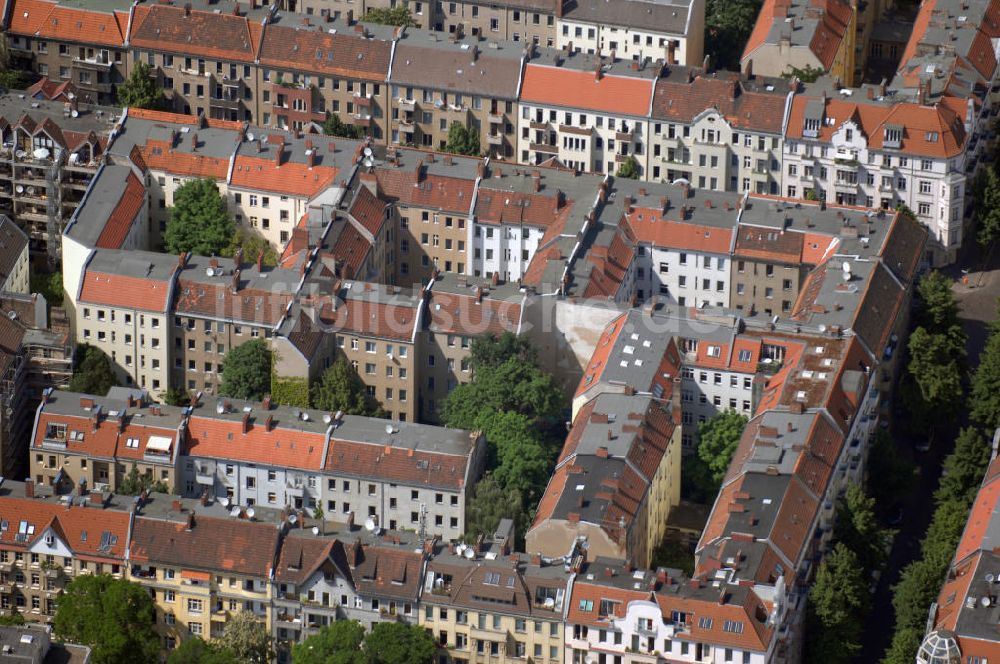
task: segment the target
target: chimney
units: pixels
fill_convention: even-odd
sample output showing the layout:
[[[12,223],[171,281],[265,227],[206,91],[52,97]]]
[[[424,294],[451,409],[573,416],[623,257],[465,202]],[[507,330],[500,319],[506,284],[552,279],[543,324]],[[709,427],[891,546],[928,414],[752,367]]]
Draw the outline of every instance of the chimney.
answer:
[[[103,495],[98,492],[91,492],[88,497],[88,501],[91,505],[96,506],[103,506],[104,502]]]
[[[491,278],[491,285],[496,288],[499,284],[499,273],[496,271],[494,271]]]
[[[162,413],[161,408],[157,405],[150,405],[149,410],[151,415],[156,416],[160,416]]]
[[[184,6],[185,17],[190,17],[192,7],[190,2],[186,2]]]
[[[179,132],[175,129],[171,131],[171,136],[169,149],[172,150],[176,147],[179,135]]]
[[[280,167],[282,163],[284,142],[279,142],[275,144],[275,166]]]
[[[603,76],[602,65],[600,59],[598,59],[595,69],[595,81],[600,81]]]
[[[91,409],[94,407],[95,403],[93,399],[88,397],[81,397],[80,402],[80,407],[83,409]]]
[[[26,478],[24,482],[24,493],[26,498],[34,498],[34,480],[31,478]]]
[[[599,458],[603,458],[607,459],[609,455],[608,447],[604,446],[599,446],[596,451],[596,456]],[[609,437],[611,434],[610,429],[609,431]]]
[[[193,409],[197,407],[198,405],[198,398],[196,394],[191,394],[190,399],[189,406]]]
[[[200,496],[199,501],[202,506],[207,506],[209,502],[209,497],[208,490],[206,489],[202,491]]]
[[[753,76],[753,59],[748,59],[744,68],[744,75],[747,80],[752,80]]]
[[[187,252],[181,252],[178,257],[178,266],[181,270],[186,267],[190,254]]]
[[[265,421],[265,431],[270,432],[274,427],[274,423],[273,416],[269,413]]]
[[[242,264],[243,252],[242,247],[239,247],[234,254],[233,259],[236,269],[240,269]]]
[[[305,151],[305,155],[307,159],[307,165],[309,169],[313,168],[315,164],[315,151],[310,148]]]
[[[868,100],[873,100],[875,96],[874,92],[874,88],[868,87],[866,91],[867,91],[867,95],[866,95]]]
[[[238,293],[239,288],[241,269],[236,269],[233,274],[231,282],[231,292],[234,294]]]
[[[883,98],[886,94],[887,84],[887,80],[884,76],[879,83],[879,96]]]
[[[673,40],[669,40],[667,45],[666,52],[666,60],[668,65],[676,64],[676,46]]]
[[[263,261],[265,253],[263,249],[261,249],[258,254],[256,261],[256,265],[258,273],[261,273],[263,269]]]
[[[472,61],[475,62],[477,61],[479,53],[479,49],[477,45],[473,44],[470,49],[471,53]]]
[[[242,422],[242,433],[246,434],[250,431],[251,427],[250,420],[250,413],[243,413]]]
[[[269,393],[263,397],[262,401],[261,406],[263,410],[268,411],[271,409],[272,401],[271,395]]]
[[[702,73],[706,74],[710,73],[711,59],[710,54],[706,54],[703,61]]]
[[[563,8],[563,0],[557,0],[555,6],[555,14],[557,18],[562,18],[564,9]]]
[[[195,527],[195,511],[193,510],[188,513],[187,518],[186,529],[190,531]]]
[[[196,152],[198,145],[198,136],[197,132],[193,132],[191,136],[191,148],[192,152]]]

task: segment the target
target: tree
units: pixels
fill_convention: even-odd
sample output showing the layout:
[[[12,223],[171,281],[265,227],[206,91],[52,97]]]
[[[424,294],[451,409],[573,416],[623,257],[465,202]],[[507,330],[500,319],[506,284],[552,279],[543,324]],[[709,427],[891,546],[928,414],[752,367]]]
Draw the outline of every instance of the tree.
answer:
[[[897,452],[893,439],[887,431],[878,428],[869,453],[867,468],[869,480],[868,489],[883,516],[894,502],[911,490],[914,480],[914,466],[907,458]]]
[[[525,337],[520,337],[506,330],[501,336],[490,334],[474,338],[470,344],[471,363],[474,370],[495,368],[512,358],[516,358],[523,362],[537,365],[537,352],[529,340]]]
[[[923,559],[943,576],[947,569],[958,545],[968,517],[970,504],[956,499],[950,499],[939,503],[936,509],[921,545],[921,554]]]
[[[111,387],[118,385],[118,381],[110,359],[105,353],[98,348],[87,344],[78,344],[74,356],[74,373],[69,385],[69,391],[104,396]]]
[[[319,632],[308,637],[303,642],[292,645],[292,661],[296,664],[367,664],[367,660],[361,649],[365,636],[364,628],[357,620],[337,620],[322,627]]]
[[[966,427],[960,430],[955,446],[954,452],[948,455],[942,465],[942,475],[934,498],[942,504],[948,501],[957,501],[968,508],[972,503],[979,489],[990,459],[991,445],[984,437],[979,429],[972,427]]]
[[[781,74],[782,78],[789,79],[797,79],[803,83],[812,83],[825,74],[825,70],[821,67],[816,67],[809,65],[803,68],[800,68],[789,65],[784,73]]]
[[[1000,178],[994,168],[987,168],[982,170],[977,178],[975,189],[976,215],[979,225],[977,240],[982,247],[986,247],[1000,236]]]
[[[990,430],[994,430],[1000,426],[1000,325],[994,321],[991,333],[979,358],[979,364],[972,377],[970,388],[970,413],[973,419],[985,426]]]
[[[230,240],[229,245],[219,252],[222,257],[233,258],[240,249],[244,258],[254,261],[263,253],[262,260],[262,266],[273,267],[277,265],[279,256],[274,247],[264,238],[254,233],[238,228],[233,234]]]
[[[640,169],[638,161],[630,154],[627,159],[621,163],[615,176],[620,178],[637,180],[640,176]]]
[[[480,141],[478,132],[475,128],[469,127],[460,122],[453,121],[449,127],[448,136],[445,151],[457,154],[478,156],[480,151]]]
[[[449,427],[473,429],[481,412],[512,411],[534,418],[550,418],[559,416],[564,406],[565,397],[552,377],[534,365],[513,356],[498,367],[486,370],[477,370],[472,382],[459,385],[449,395],[442,408],[442,417]]]
[[[154,603],[146,589],[134,583],[107,575],[89,575],[75,577],[67,586],[58,603],[54,623],[55,634],[61,639],[89,646],[92,650],[92,661],[96,664],[145,664],[156,660],[159,654],[159,639],[154,629],[156,616]]]
[[[368,396],[365,385],[344,355],[340,354],[330,367],[325,370],[319,381],[313,385],[310,400],[313,407],[331,412],[342,411],[346,414],[380,417],[386,417],[385,411],[381,407],[372,397]]]
[[[137,61],[128,79],[118,87],[118,101],[121,106],[149,109],[162,109],[166,104],[163,88],[158,85],[149,65],[142,61]]]
[[[844,545],[856,555],[862,570],[867,574],[883,565],[886,557],[884,545],[886,541],[886,535],[880,527],[875,516],[875,502],[858,484],[849,484],[844,496],[838,500],[834,534],[834,540]]]
[[[917,287],[917,292],[921,305],[917,319],[917,325],[924,327],[928,332],[943,334],[951,334],[953,328],[960,325],[958,316],[959,306],[952,289],[952,280],[940,272],[932,271],[920,280]]]
[[[364,136],[364,132],[362,128],[342,122],[338,114],[327,112],[325,120],[323,124],[323,131],[325,135],[355,139],[359,139]]]
[[[958,350],[949,338],[941,334],[933,334],[919,326],[910,336],[908,347],[910,359],[907,369],[910,378],[903,386],[902,396],[908,407],[912,422],[919,429],[930,429],[938,423],[951,421],[962,404],[962,370],[956,356]]]
[[[913,629],[919,631],[922,635],[927,617],[928,608],[938,595],[945,572],[932,562],[921,558],[913,562],[904,569],[897,584],[893,588],[893,605],[895,613],[897,630]]]
[[[192,637],[180,641],[176,648],[172,649],[167,659],[167,664],[239,664],[239,660],[233,652],[214,643],[207,642],[200,638]]]
[[[172,387],[167,389],[162,400],[168,405],[181,407],[190,405],[190,396],[186,389],[178,387]]]
[[[436,659],[437,647],[433,639],[422,626],[396,622],[378,622],[364,638],[364,648],[369,664],[430,664]]]
[[[59,307],[63,305],[64,293],[62,272],[56,271],[50,273],[38,272],[30,275],[30,289],[32,293],[39,293],[44,296],[48,305],[54,307]]]
[[[275,656],[272,639],[265,626],[252,612],[243,610],[234,615],[227,621],[222,636],[218,641],[220,646],[232,652],[240,662],[247,664],[268,664]]]
[[[497,462],[493,477],[503,486],[520,492],[526,505],[541,497],[535,494],[547,484],[553,462],[553,453],[545,448],[530,417],[514,412],[483,413],[477,420],[477,429],[482,431],[495,454]]]
[[[474,494],[467,507],[465,541],[473,542],[479,535],[490,536],[494,533],[501,519],[508,518],[514,522],[516,536],[520,542],[530,526],[531,521],[520,493],[515,489],[509,489],[500,484],[491,473],[487,473],[474,487]]]
[[[705,11],[705,48],[711,59],[719,69],[739,69],[742,51],[753,28],[761,5],[761,0],[707,0]]]
[[[395,7],[389,8],[370,8],[364,16],[361,22],[404,27],[418,27],[405,3],[401,3]]]
[[[272,357],[265,341],[261,339],[254,339],[238,346],[232,347],[226,355],[224,361],[220,394],[233,398],[253,400],[261,400],[270,390]]]
[[[137,464],[133,463],[129,472],[117,488],[117,493],[123,495],[136,496],[147,490],[162,493],[169,493],[170,489],[165,482],[159,481],[154,481],[151,475],[140,475],[137,468]]]
[[[12,608],[12,613],[9,615],[0,616],[0,626],[12,626],[17,627],[25,624],[26,621],[22,614],[18,611],[16,606]]]
[[[917,652],[920,646],[924,632],[923,628],[906,627],[895,632],[889,649],[880,664],[913,664]]]
[[[818,568],[815,580],[809,592],[809,624],[814,628],[806,641],[806,662],[849,663],[860,650],[860,638],[864,623],[856,618],[867,609],[868,596],[864,573],[854,552],[842,543],[837,543]]]
[[[190,252],[198,255],[209,256],[218,255],[230,245],[234,231],[234,224],[228,213],[225,200],[220,194],[214,181],[210,179],[205,178],[187,181],[175,190],[174,200],[164,237],[167,250],[172,253]]]

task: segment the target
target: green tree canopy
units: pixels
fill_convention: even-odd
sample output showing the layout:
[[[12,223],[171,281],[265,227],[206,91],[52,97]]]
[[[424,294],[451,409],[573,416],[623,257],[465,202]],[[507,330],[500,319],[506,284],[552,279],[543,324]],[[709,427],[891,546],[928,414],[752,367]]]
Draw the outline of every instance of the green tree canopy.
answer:
[[[129,473],[123,479],[116,489],[117,493],[123,495],[136,496],[147,490],[162,493],[169,493],[171,488],[164,481],[154,481],[152,474],[139,474],[136,463],[132,463]]]
[[[172,387],[165,392],[162,401],[168,405],[182,407],[190,404],[190,396],[187,390],[179,387]]]
[[[476,371],[472,382],[457,386],[450,394],[443,407],[442,417],[448,426],[473,429],[480,412],[512,411],[533,418],[549,418],[558,416],[565,404],[565,398],[552,377],[534,365],[513,356],[495,368]]]
[[[914,466],[908,459],[897,452],[893,438],[887,431],[878,428],[868,456],[868,476],[874,480],[868,482],[868,488],[882,514],[892,507],[894,502],[911,490],[914,483]]]
[[[934,498],[941,503],[954,500],[967,506],[971,505],[980,487],[990,458],[991,444],[978,428],[970,427],[962,428],[956,441],[954,452],[946,457],[942,466],[942,475]]]
[[[734,410],[728,409],[717,414],[705,422],[699,424],[699,440],[696,452],[684,460],[682,467],[682,482],[687,496],[692,500],[700,502],[711,502],[715,497],[732,459],[747,421],[746,417]]]
[[[812,629],[806,642],[806,662],[850,663],[860,650],[860,639],[864,623],[857,618],[868,608],[868,594],[864,572],[855,553],[842,543],[837,543],[818,568],[815,581],[809,591],[809,624]]]
[[[341,354],[324,372],[319,381],[312,386],[311,403],[314,408],[335,412],[339,410],[347,414],[386,417],[385,412],[377,402],[367,394],[365,385],[345,356]]]
[[[61,272],[57,271],[52,273],[36,272],[30,273],[30,290],[34,293],[40,293],[45,297],[46,301],[49,306],[58,307],[62,306],[64,295],[63,281]]]
[[[279,256],[273,245],[261,236],[243,229],[237,229],[233,234],[227,247],[218,252],[220,256],[231,258],[235,256],[238,251],[242,251],[242,259],[256,262],[258,257],[263,253],[262,260],[262,267],[273,267],[277,265]]]
[[[275,656],[273,641],[264,624],[251,611],[241,611],[234,615],[226,622],[223,633],[218,642],[221,647],[232,652],[241,663],[248,664],[269,664]]]
[[[172,253],[190,252],[198,255],[209,256],[219,255],[230,245],[234,232],[234,224],[228,212],[225,200],[218,190],[216,183],[210,179],[204,178],[186,182],[176,189],[174,196],[174,204],[171,210],[164,237],[167,250]]]
[[[911,333],[908,346],[910,360],[907,368],[908,380],[903,386],[902,395],[916,428],[926,430],[941,422],[951,421],[962,404],[962,366],[955,356],[958,350],[946,335],[929,333],[925,328],[919,327]]]
[[[633,155],[629,155],[627,159],[621,163],[616,173],[616,177],[636,180],[640,178],[640,167],[638,162]]]
[[[994,167],[982,169],[975,182],[974,191],[976,206],[976,215],[979,225],[977,240],[981,246],[986,247],[1000,236],[1000,180]]]
[[[473,542],[480,535],[487,537],[495,533],[501,519],[508,518],[514,522],[515,534],[519,542],[523,540],[524,535],[531,524],[530,514],[520,492],[515,488],[506,488],[497,481],[491,473],[486,473],[474,487],[474,494],[467,507],[465,541]]]
[[[863,571],[867,573],[881,567],[885,560],[885,549],[886,535],[878,524],[875,513],[875,502],[858,484],[850,483],[844,496],[838,500],[834,536],[835,541],[843,544],[855,554]]]
[[[529,504],[541,497],[534,493],[547,483],[554,460],[554,450],[547,449],[531,419],[523,414],[507,411],[495,412],[482,412],[478,419],[476,428],[484,432],[496,460],[495,480],[503,486],[518,491],[524,498],[524,502]]]
[[[325,135],[355,139],[359,139],[364,137],[364,132],[362,128],[357,126],[342,122],[338,114],[327,112],[325,120],[323,124],[323,131]]]
[[[453,121],[449,127],[448,136],[445,151],[457,154],[474,156],[478,156],[480,152],[480,140],[478,130],[472,127],[467,126],[461,122]]]
[[[724,69],[740,69],[740,56],[754,25],[761,6],[761,0],[707,0],[705,10],[705,50],[717,68]]]
[[[292,661],[296,664],[367,664],[367,660],[362,650],[365,634],[365,630],[357,620],[337,620],[322,627],[319,632],[308,637],[301,643],[292,645]]]
[[[995,322],[985,346],[979,357],[979,364],[972,377],[970,388],[970,399],[971,415],[976,421],[993,430],[1000,426],[1000,326]]]
[[[148,591],[137,584],[107,575],[88,575],[75,577],[60,596],[54,621],[54,629],[59,638],[91,647],[93,664],[146,664],[157,660],[161,644],[155,630],[155,607]]]
[[[233,652],[215,643],[207,642],[197,636],[181,640],[175,649],[171,650],[167,659],[167,664],[241,664]]]
[[[370,8],[363,17],[362,22],[403,27],[417,27],[417,23],[413,20],[411,12],[404,2],[392,8]]]
[[[157,81],[149,65],[141,60],[136,62],[127,80],[122,83],[117,89],[118,102],[122,106],[149,109],[163,109],[166,105],[166,101],[162,87],[158,85]]]
[[[506,330],[502,335],[498,336],[491,334],[473,338],[470,344],[470,352],[473,369],[487,369],[496,368],[511,358],[515,358],[533,365],[537,364],[537,351],[526,337],[520,337]]]
[[[119,384],[109,357],[97,347],[86,344],[78,344],[74,356],[74,372],[69,385],[69,391],[105,396],[111,387]]]
[[[220,394],[237,399],[260,400],[270,392],[272,355],[264,339],[255,339],[233,347],[225,356],[220,389]]]
[[[825,74],[825,70],[821,67],[816,67],[809,65],[803,68],[800,68],[789,65],[786,70],[781,76],[786,79],[796,78],[803,83],[812,83]]]
[[[396,622],[378,622],[365,637],[364,648],[369,664],[432,664],[436,658],[437,648],[435,642],[422,626]]]
[[[960,324],[958,316],[959,306],[952,289],[952,280],[941,272],[932,271],[918,281],[917,293],[921,303],[917,324],[932,333],[950,334],[953,327]]]

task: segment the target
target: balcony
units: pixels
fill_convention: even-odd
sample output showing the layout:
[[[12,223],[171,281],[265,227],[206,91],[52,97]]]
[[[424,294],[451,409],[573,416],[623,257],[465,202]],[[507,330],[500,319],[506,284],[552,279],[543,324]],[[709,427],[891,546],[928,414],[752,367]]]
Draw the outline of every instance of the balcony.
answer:
[[[529,123],[529,128],[536,130],[547,130],[549,125],[545,122],[537,122],[533,121]]]
[[[109,56],[100,55],[95,57],[83,58],[75,57],[73,60],[74,65],[84,68],[89,69],[105,70],[110,69],[113,64],[113,59]]]
[[[199,470],[196,474],[196,483],[208,486],[214,486],[214,476],[207,470]]]
[[[493,145],[499,146],[503,144],[503,136],[499,134],[493,135],[495,134],[490,134],[487,138],[488,144]]]
[[[496,113],[488,113],[488,122],[491,124],[503,124],[503,115]]]
[[[619,141],[628,142],[632,142],[634,134],[633,131],[617,131],[615,134],[615,139]]]
[[[415,100],[409,99],[400,98],[396,101],[401,111],[412,112],[415,110]]]
[[[555,146],[539,143],[530,143],[528,148],[532,151],[541,152],[556,155],[558,154],[558,148]]]
[[[299,629],[302,625],[302,618],[300,613],[287,613],[283,612],[277,614],[275,618],[277,625],[294,629]]]
[[[852,182],[845,180],[836,180],[834,184],[834,188],[838,190],[844,191],[848,191],[853,192],[857,190],[858,186],[858,182]]]
[[[229,97],[223,94],[223,97],[217,98],[210,98],[209,103],[210,107],[226,109],[227,110],[239,110],[242,101],[237,97]]]

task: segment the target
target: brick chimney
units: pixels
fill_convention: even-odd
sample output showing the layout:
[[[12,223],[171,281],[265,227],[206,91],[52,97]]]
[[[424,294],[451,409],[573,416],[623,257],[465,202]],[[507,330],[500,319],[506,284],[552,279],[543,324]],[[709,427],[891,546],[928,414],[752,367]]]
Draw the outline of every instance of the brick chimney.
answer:
[[[263,261],[265,253],[263,249],[261,249],[258,254],[256,261],[256,267],[259,274],[263,271]]]
[[[26,498],[34,498],[34,480],[31,478],[26,478],[24,482],[24,492]]]
[[[251,427],[250,418],[250,413],[243,413],[242,422],[242,433],[246,434],[250,431]]]
[[[197,132],[193,132],[191,136],[191,148],[192,152],[196,152],[198,145],[198,136]]]
[[[261,406],[263,410],[268,411],[271,409],[272,401],[271,395],[269,393],[263,397],[262,401]]]
[[[274,427],[274,423],[273,416],[269,413],[265,421],[265,431],[268,432],[272,431]]]
[[[195,527],[195,511],[193,510],[188,513],[186,523],[186,529],[190,531]]]
[[[236,269],[233,274],[231,282],[231,292],[234,294],[238,293],[239,288],[241,269]]]
[[[190,2],[186,2],[184,6],[184,11],[185,17],[190,17],[192,6]]]

